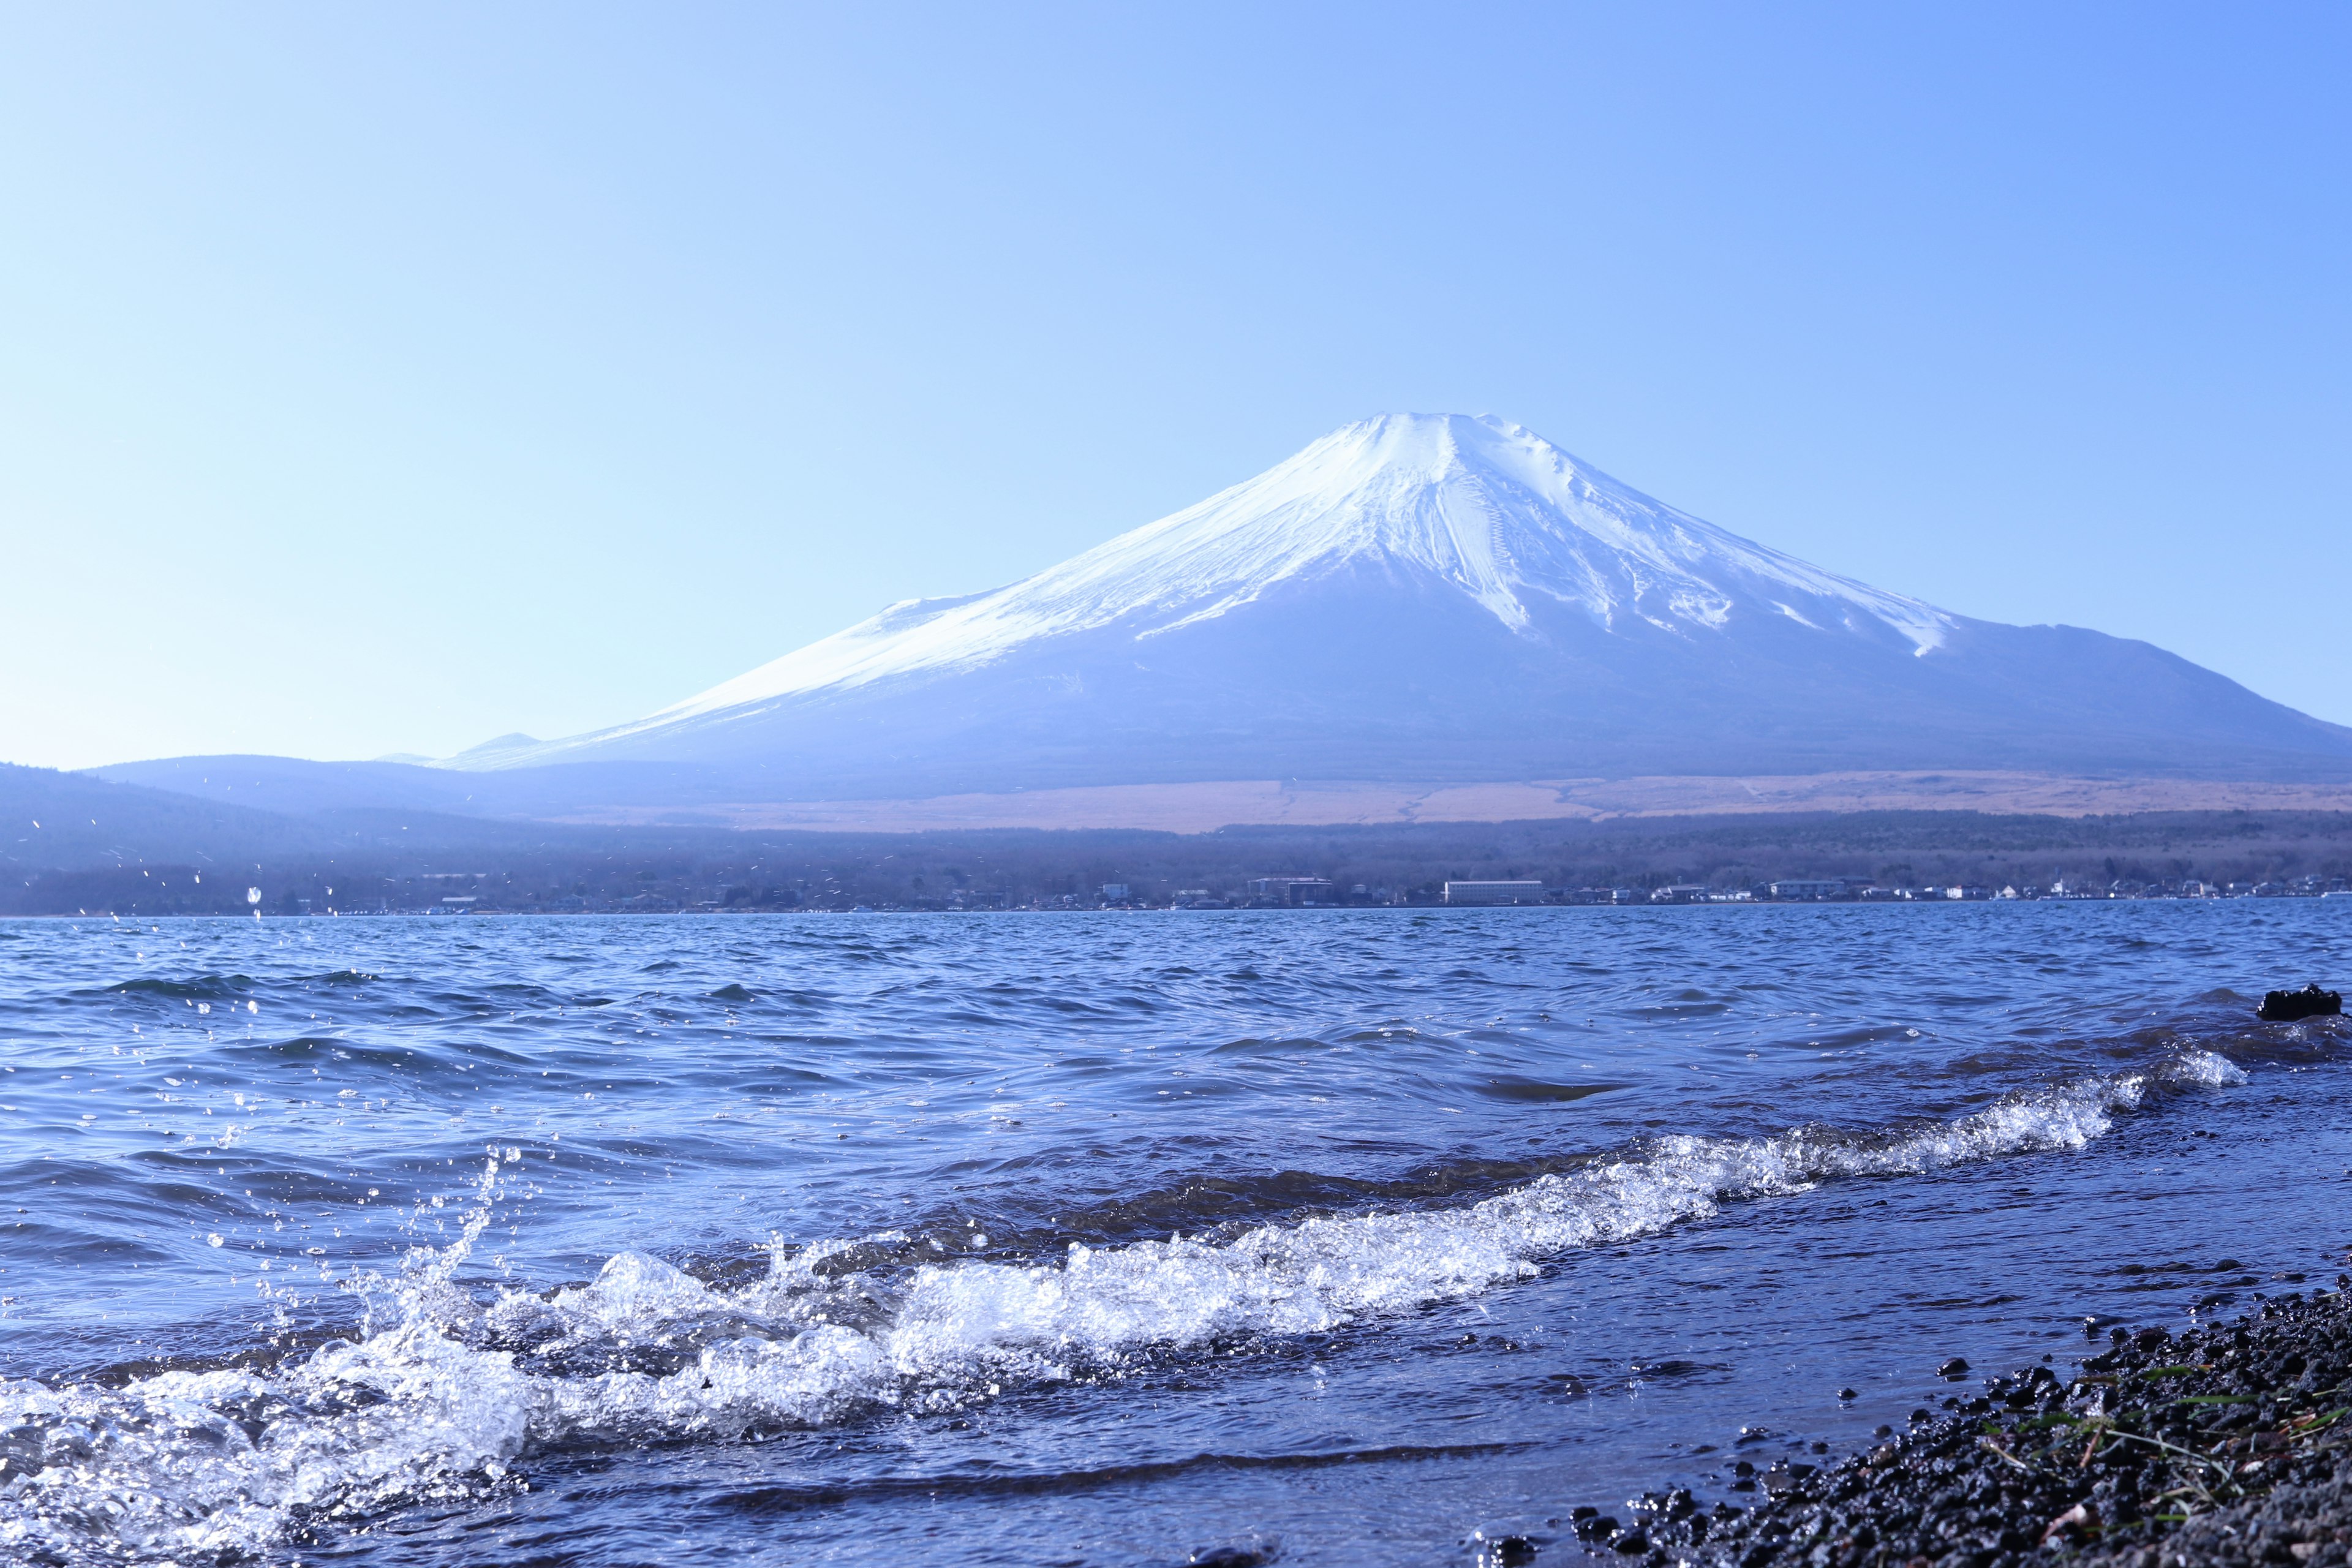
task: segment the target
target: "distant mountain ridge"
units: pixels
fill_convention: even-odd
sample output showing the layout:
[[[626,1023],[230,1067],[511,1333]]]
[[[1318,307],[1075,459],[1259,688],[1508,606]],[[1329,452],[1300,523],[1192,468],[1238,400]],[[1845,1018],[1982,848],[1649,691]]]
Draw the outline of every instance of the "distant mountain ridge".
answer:
[[[1342,427],[1260,476],[1004,588],[955,598],[909,601],[640,721],[548,743],[505,737],[445,765],[510,771],[568,763],[666,763],[759,798],[940,794],[1262,777],[1440,781],[1960,768],[2289,779],[2352,777],[2352,731],[2302,715],[2152,646],[2066,626],[2017,627],[1971,619],[1827,572],[1661,504],[1516,426],[1486,416],[1392,415]]]

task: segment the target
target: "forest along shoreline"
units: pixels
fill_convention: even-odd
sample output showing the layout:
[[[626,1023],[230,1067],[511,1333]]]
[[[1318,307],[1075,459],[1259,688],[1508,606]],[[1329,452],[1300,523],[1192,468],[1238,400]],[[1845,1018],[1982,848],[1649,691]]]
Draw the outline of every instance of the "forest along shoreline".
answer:
[[[1591,1506],[1574,1510],[1573,1533],[1592,1552],[1646,1563],[1806,1564],[1828,1568],[1997,1568],[2062,1562],[2133,1568],[2200,1568],[2207,1564],[2309,1564],[2316,1568],[2352,1563],[2352,1296],[2342,1275],[2336,1290],[2281,1295],[2245,1317],[2175,1335],[2161,1328],[2111,1331],[2110,1346],[2065,1379],[2046,1364],[1984,1380],[1982,1392],[1941,1418],[1916,1410],[1907,1433],[1881,1426],[1877,1447],[1832,1466],[1737,1463],[1730,1486],[1756,1500],[1704,1506],[1685,1489],[1644,1495],[1623,1521]],[[1493,1564],[1529,1563],[1542,1542],[1513,1537],[1489,1543],[1483,1555]],[[1968,1364],[1955,1360],[1941,1369],[1948,1379],[1965,1378]]]

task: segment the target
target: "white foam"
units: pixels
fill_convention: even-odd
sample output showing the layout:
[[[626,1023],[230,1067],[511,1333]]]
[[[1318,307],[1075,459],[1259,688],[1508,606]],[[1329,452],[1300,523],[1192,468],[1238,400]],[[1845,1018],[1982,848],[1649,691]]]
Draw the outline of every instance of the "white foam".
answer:
[[[1969,1115],[1859,1138],[1812,1128],[1757,1139],[1673,1137],[1457,1208],[1313,1217],[1226,1236],[1071,1248],[1052,1262],[950,1261],[888,1274],[845,1268],[849,1242],[774,1251],[768,1274],[745,1287],[720,1289],[640,1252],[616,1254],[592,1284],[542,1298],[509,1289],[485,1310],[453,1283],[489,1214],[497,1156],[486,1167],[480,1205],[448,1248],[417,1251],[402,1278],[360,1285],[381,1328],[267,1372],[162,1373],[114,1389],[0,1381],[0,1426],[14,1451],[0,1479],[0,1552],[46,1547],[72,1558],[169,1558],[267,1543],[298,1510],[351,1518],[403,1499],[458,1494],[497,1480],[518,1457],[549,1442],[737,1434],[754,1427],[823,1426],[881,1409],[948,1410],[1038,1380],[1118,1381],[1142,1357],[1240,1337],[1326,1331],[1477,1293],[1536,1274],[1545,1258],[1714,1215],[1724,1203],[1797,1193],[1830,1178],[1919,1173],[2016,1153],[2081,1148],[2160,1083],[2211,1088],[2245,1080],[2227,1060],[2200,1050],[2150,1074],[2126,1074],[2006,1097]],[[560,1367],[573,1352],[600,1365],[616,1349],[652,1353],[666,1370],[565,1374],[518,1366],[517,1342]]]

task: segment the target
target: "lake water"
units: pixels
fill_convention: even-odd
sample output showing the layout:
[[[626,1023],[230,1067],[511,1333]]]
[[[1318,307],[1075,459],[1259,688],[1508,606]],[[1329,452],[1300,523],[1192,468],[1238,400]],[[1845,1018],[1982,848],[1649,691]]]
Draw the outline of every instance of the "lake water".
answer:
[[[13,1561],[633,1564],[685,1561],[1173,1564],[1224,1548],[1287,1563],[1469,1563],[1480,1540],[1517,1532],[1575,1562],[1568,1510],[1674,1481],[1721,1497],[1732,1459],[1850,1447],[1951,1391],[1934,1368],[1957,1354],[1987,1370],[2086,1352],[2085,1315],[2175,1326],[2337,1274],[2352,1239],[2352,1029],[2253,1020],[2263,988],[2348,977],[2352,900],[2156,903],[1150,914],[12,922],[0,939],[0,1556]]]

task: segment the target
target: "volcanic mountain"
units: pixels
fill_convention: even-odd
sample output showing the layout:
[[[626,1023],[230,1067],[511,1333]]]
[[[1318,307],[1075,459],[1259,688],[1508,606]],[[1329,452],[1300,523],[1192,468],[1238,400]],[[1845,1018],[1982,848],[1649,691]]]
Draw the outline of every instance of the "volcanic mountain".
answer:
[[[736,781],[755,798],[895,795],[1254,778],[1428,782],[1940,769],[2280,779],[2352,778],[2352,731],[2306,717],[2147,644],[2065,626],[2019,627],[1971,619],[1822,570],[1654,501],[1518,426],[1488,416],[1395,415],[1345,426],[1257,477],[1009,586],[963,597],[908,601],[641,721],[550,743],[515,737],[450,765],[503,770],[589,762],[657,762]]]
[[[2338,808],[2352,801],[2352,731],[2303,715],[2153,646],[2067,626],[2020,627],[1969,618],[1819,569],[1653,500],[1516,426],[1483,416],[1386,416],[1339,429],[1267,472],[1009,586],[964,597],[908,601],[659,712],[606,730],[549,742],[509,734],[434,765],[215,756],[117,764],[100,777],[280,812],[390,809],[507,817],[829,826],[1215,826],[1232,823],[1469,819],[1748,809],[1861,810],[1923,805],[2070,814],[2162,809]]]

